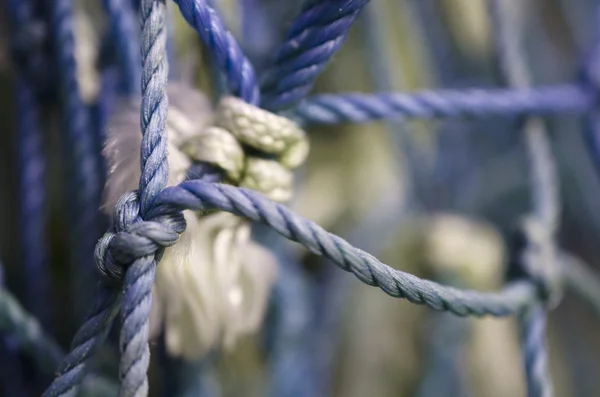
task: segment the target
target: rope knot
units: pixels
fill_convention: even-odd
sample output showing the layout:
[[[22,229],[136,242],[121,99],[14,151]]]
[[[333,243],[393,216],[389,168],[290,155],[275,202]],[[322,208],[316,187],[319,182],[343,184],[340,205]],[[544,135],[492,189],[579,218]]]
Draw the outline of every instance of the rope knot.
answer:
[[[114,210],[113,221],[113,229],[106,233],[99,241],[96,247],[95,256],[97,266],[99,271],[107,280],[109,284],[120,284],[127,267],[135,260],[144,256],[157,255],[159,260],[164,248],[171,246],[176,242],[179,236],[185,229],[186,224],[181,212],[162,215],[153,219],[143,220],[140,216],[139,196],[136,190],[124,194],[119,200]]]
[[[557,254],[552,241],[554,237],[548,232],[549,228],[545,227],[544,223],[533,217],[526,217],[520,224],[516,233],[512,255],[515,267],[515,271],[522,273],[528,278],[537,286],[541,301],[545,303],[548,308],[552,309],[556,307],[562,298],[563,291],[563,287],[557,260]]]
[[[309,146],[305,132],[293,121],[250,104],[236,97],[223,97],[217,106],[213,126],[205,129],[199,134],[191,137],[182,145],[182,151],[195,161],[206,162],[217,166],[225,172],[229,183],[259,191],[273,200],[283,202],[288,200],[292,197],[293,177],[292,170],[302,164],[308,154]]]

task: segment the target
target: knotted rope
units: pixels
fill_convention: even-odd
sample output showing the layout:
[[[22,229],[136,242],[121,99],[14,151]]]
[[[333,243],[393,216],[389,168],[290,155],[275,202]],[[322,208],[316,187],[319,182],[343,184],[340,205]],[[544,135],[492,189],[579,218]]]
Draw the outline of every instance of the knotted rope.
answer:
[[[536,387],[543,385],[545,359],[539,330],[543,328],[543,310],[539,303],[553,300],[553,275],[545,278],[546,273],[536,259],[531,267],[524,266],[525,278],[511,282],[499,293],[484,293],[448,287],[393,269],[308,220],[248,189],[201,181],[189,181],[165,189],[168,175],[165,126],[168,101],[166,94],[167,77],[165,11],[165,0],[142,0],[140,8],[142,23],[142,92],[141,121],[142,129],[141,164],[142,172],[138,192],[126,193],[116,205],[113,228],[96,245],[96,263],[107,279],[102,282],[93,310],[73,340],[73,349],[63,362],[56,379],[43,396],[70,396],[83,378],[87,364],[95,349],[103,342],[110,325],[120,306],[122,311],[120,376],[122,381],[120,396],[146,396],[148,392],[147,372],[149,361],[148,336],[148,320],[155,269],[164,248],[174,244],[185,226],[181,211],[189,209],[199,211],[218,209],[264,223],[289,239],[299,242],[316,254],[326,256],[342,269],[351,272],[364,283],[380,288],[389,295],[459,315],[524,315],[526,351],[534,365],[529,366],[528,377]],[[297,103],[310,89],[316,77],[345,39],[351,24],[367,1],[313,1],[306,2],[263,85],[263,107],[267,109],[286,109]],[[182,13],[210,49],[226,77],[230,91],[248,103],[240,105],[240,112],[219,122],[240,139],[247,139],[239,114],[245,117],[244,106],[258,103],[259,97],[252,69],[230,33],[225,30],[215,11],[202,0],[177,0]],[[543,226],[555,227],[555,198],[552,171],[547,169],[548,157],[543,141],[530,139],[534,164],[538,210]],[[276,128],[264,135],[272,143],[283,142],[283,149],[274,149],[273,154],[292,166],[305,149],[284,133],[282,139],[269,135],[282,132]],[[251,113],[269,120],[273,115],[266,113]],[[552,231],[542,240],[544,248],[553,235]],[[73,41],[67,31],[67,43]],[[124,295],[119,294],[122,282]]]

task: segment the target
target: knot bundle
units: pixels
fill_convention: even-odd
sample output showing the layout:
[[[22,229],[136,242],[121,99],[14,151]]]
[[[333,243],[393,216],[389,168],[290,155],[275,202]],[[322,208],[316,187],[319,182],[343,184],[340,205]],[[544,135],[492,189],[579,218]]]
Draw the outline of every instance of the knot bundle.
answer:
[[[513,271],[531,280],[533,284],[537,287],[539,299],[550,309],[555,308],[562,298],[563,290],[562,276],[558,262],[557,254],[554,247],[549,243],[552,238],[544,224],[534,217],[525,217],[514,231],[512,253],[511,251]]]
[[[308,153],[309,145],[304,131],[294,122],[284,117],[276,115],[234,97],[223,97],[218,105],[215,114],[214,126],[210,127],[191,137],[182,144],[182,149],[191,159],[212,164],[225,171],[228,183],[258,191],[276,201],[283,202],[291,199],[293,186],[293,176],[291,171],[303,163]]]
[[[186,224],[182,213],[175,213],[146,220],[141,219],[139,213],[139,197],[136,190],[123,195],[115,207],[113,221],[114,227],[100,239],[96,247],[95,256],[97,266],[101,274],[106,277],[108,282],[121,284],[124,273],[129,265],[136,260],[145,257],[157,256],[158,261],[163,249],[176,243],[179,236],[185,229]]]

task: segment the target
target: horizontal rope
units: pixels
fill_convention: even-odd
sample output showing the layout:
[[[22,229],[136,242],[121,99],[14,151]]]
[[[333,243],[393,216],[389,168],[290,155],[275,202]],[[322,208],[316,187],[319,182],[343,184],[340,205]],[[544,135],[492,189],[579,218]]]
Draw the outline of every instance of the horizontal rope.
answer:
[[[497,88],[428,90],[409,93],[379,93],[375,94],[357,93],[327,94],[313,96],[304,101],[293,111],[292,116],[302,122],[317,124],[362,123],[380,120],[411,118],[450,118],[504,116],[513,116],[529,114],[552,114],[558,112],[582,113],[592,108],[595,99],[590,95],[590,91],[573,84],[551,86],[522,89],[509,89]]]
[[[436,310],[449,311],[460,316],[507,316],[520,313],[537,299],[537,288],[529,281],[517,281],[509,284],[498,293],[488,293],[459,289],[438,284],[392,268],[384,264],[369,254],[351,245],[341,238],[327,232],[312,221],[305,219],[283,206],[270,201],[256,192],[223,184],[213,184],[200,181],[185,181],[178,186],[165,188],[155,199],[155,207],[149,210],[148,216],[155,217],[171,213],[175,210],[190,209],[203,211],[214,209],[225,211],[266,224],[284,236],[303,245],[317,255],[321,255],[333,261],[338,267],[353,274],[365,284],[378,287],[391,296],[406,299],[413,303],[422,304]]]

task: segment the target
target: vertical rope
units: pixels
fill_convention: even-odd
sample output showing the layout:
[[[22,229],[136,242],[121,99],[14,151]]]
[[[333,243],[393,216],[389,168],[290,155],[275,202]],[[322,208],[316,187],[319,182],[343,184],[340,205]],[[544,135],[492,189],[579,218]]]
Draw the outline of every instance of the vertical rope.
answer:
[[[97,349],[105,340],[113,320],[117,313],[120,303],[120,296],[119,291],[101,286],[91,311],[73,339],[70,352],[63,360],[56,373],[55,379],[41,397],[71,397],[75,395],[87,371],[90,360]]]
[[[30,309],[46,327],[50,324],[51,302],[48,287],[49,275],[47,263],[46,230],[46,208],[45,169],[46,163],[42,148],[43,146],[42,136],[38,123],[38,111],[35,101],[33,89],[22,75],[17,81],[16,88],[17,122],[17,153],[19,161],[19,199],[20,240],[26,287],[27,304]]]
[[[68,212],[71,218],[70,229],[71,263],[73,267],[75,304],[79,305],[83,302],[87,302],[93,273],[93,257],[94,247],[100,231],[98,227],[99,204],[101,181],[99,176],[100,170],[88,110],[81,99],[76,69],[73,8],[72,0],[56,0],[52,2],[51,19],[54,32],[54,45],[57,52],[58,67],[62,105],[62,118],[64,129],[64,142],[67,153],[66,169],[68,177],[69,197],[73,197],[73,202],[69,204]]]
[[[555,166],[546,132],[539,119],[527,119],[524,126],[526,143],[529,154],[532,184],[532,199],[534,220],[538,222],[544,234],[539,247],[532,246],[530,240],[528,250],[542,249],[542,254],[537,258],[544,263],[536,263],[540,271],[548,273],[554,271],[556,267],[554,240],[558,222],[559,200]],[[519,88],[529,86],[531,78],[521,48],[524,24],[515,14],[516,10],[510,10],[509,1],[493,0],[489,4],[490,14],[493,20],[497,37],[496,43],[501,72],[511,86]],[[527,382],[527,392],[529,397],[551,397],[553,393],[549,372],[545,332],[546,318],[545,308],[539,304],[531,308],[519,317],[522,333],[522,340]]]
[[[143,136],[141,146],[141,176],[139,185],[140,203],[140,213],[143,219],[156,195],[165,187],[168,177],[166,121],[168,104],[167,90],[168,67],[166,45],[166,5],[164,0],[142,0],[140,8],[140,18],[142,22],[141,52],[142,56],[142,83],[141,124]],[[156,260],[154,255],[148,255],[135,260],[127,270],[124,279],[124,295],[122,309],[122,326],[120,340],[121,359],[119,371],[121,380],[120,397],[147,396],[148,392],[147,372],[150,358],[148,339],[149,316],[152,299],[152,290],[156,268]]]
[[[536,305],[519,317],[520,330],[525,366],[528,397],[551,397],[553,394],[551,381],[549,376],[548,357],[546,346],[546,337],[545,332],[547,317],[545,310],[542,305]]]
[[[14,28],[13,47],[13,56],[16,79],[15,89],[17,150],[19,181],[19,202],[20,250],[23,263],[25,284],[25,293],[27,305],[46,327],[50,321],[51,304],[47,281],[49,277],[47,270],[45,187],[45,157],[42,149],[43,141],[38,118],[38,106],[34,84],[30,77],[33,71],[32,64],[33,58],[39,55],[41,37],[36,37],[35,22],[31,2],[24,0],[12,0],[7,2],[8,13]]]

